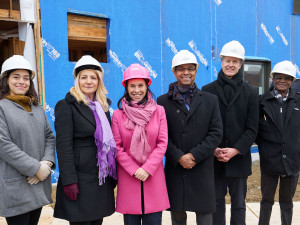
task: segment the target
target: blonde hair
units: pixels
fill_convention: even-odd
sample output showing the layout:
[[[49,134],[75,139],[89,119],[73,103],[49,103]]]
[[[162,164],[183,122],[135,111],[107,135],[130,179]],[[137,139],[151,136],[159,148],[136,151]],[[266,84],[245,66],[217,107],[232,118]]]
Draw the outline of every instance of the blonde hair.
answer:
[[[98,86],[95,95],[96,99],[101,105],[104,111],[107,112],[109,106],[107,102],[107,97],[105,96],[109,93],[108,92],[105,87],[102,79],[104,75],[103,72],[97,71],[99,70],[87,69],[93,71],[98,77]],[[74,88],[73,86],[70,90],[71,95],[74,96],[77,101],[77,102],[81,102],[86,105],[90,104],[89,103],[87,99],[85,94],[81,91],[79,84],[79,79],[81,74],[83,70],[78,73],[74,82]]]

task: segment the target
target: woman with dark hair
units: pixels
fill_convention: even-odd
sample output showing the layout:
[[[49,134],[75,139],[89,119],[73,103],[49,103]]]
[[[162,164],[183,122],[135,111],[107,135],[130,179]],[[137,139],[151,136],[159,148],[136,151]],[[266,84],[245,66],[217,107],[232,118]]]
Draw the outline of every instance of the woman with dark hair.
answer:
[[[30,64],[23,56],[15,55],[8,59],[3,63],[0,78],[0,150],[0,215],[6,218],[8,225],[34,225],[38,224],[41,211],[43,206],[52,203],[51,194],[51,168],[55,168],[55,153],[54,155],[55,140],[44,110],[42,106],[38,104],[38,98],[32,80],[35,74]]]
[[[92,57],[87,55],[82,57],[76,64],[73,73],[75,84],[66,95],[65,99],[58,102],[55,108],[56,147],[60,173],[57,188],[56,203],[54,213],[55,217],[64,219],[69,221],[71,225],[98,225],[102,224],[103,218],[110,215],[115,212],[114,190],[116,183],[116,167],[115,162],[116,150],[116,146],[110,126],[109,99],[106,98],[107,92],[103,82],[104,71],[99,62]]]
[[[125,88],[125,93],[118,103],[119,109],[113,112],[112,128],[117,148],[117,159],[118,183],[116,207],[116,211],[124,214],[124,225],[140,225],[142,220],[144,224],[151,225],[161,225],[162,211],[170,207],[166,186],[163,163],[163,159],[167,146],[168,138],[167,123],[164,108],[156,103],[150,90],[151,80],[148,70],[144,67],[138,64],[133,64],[124,71],[122,84]]]

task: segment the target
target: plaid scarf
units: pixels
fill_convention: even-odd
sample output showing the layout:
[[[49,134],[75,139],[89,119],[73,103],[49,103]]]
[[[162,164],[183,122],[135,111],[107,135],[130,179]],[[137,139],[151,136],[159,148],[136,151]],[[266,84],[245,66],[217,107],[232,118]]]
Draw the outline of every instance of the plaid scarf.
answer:
[[[277,90],[274,88],[272,92],[272,93],[279,103],[281,104],[287,100],[289,93],[289,89],[287,92],[285,96],[286,97],[282,97],[281,93]]]
[[[177,82],[176,82],[169,84],[169,88],[168,95],[172,97],[173,97],[173,99],[177,101],[181,104],[185,104],[186,102],[190,107],[193,99],[193,97],[197,90],[197,86],[195,82],[192,86],[185,86],[183,87],[179,86]]]

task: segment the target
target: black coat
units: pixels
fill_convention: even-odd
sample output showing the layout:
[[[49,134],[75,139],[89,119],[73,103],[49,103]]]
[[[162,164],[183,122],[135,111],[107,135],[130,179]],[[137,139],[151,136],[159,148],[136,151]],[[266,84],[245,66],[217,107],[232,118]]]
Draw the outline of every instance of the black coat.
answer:
[[[184,104],[182,105],[166,94],[159,97],[157,102],[165,108],[168,125],[168,133],[169,137],[166,155],[165,171],[168,193],[171,206],[170,211],[176,211],[181,210],[208,213],[212,213],[215,209],[215,192],[213,174],[214,174],[213,161],[213,154],[215,149],[221,141],[222,133],[222,124],[216,96],[198,90],[195,94],[189,112]],[[178,162],[178,158],[187,153],[192,153],[197,162],[196,166],[191,169],[184,169]]]
[[[261,169],[264,173],[276,175],[292,175],[299,172],[300,158],[300,93],[295,93],[290,89],[289,95],[285,103],[282,105],[275,99],[270,90],[260,97],[259,129],[256,143],[257,142],[259,150]],[[281,109],[282,107],[282,113],[280,113]]]
[[[238,85],[231,102],[227,103],[224,94],[223,88],[217,80],[203,87],[202,90],[215,94],[218,98],[219,102],[219,106],[223,123],[223,136],[222,141],[219,147],[223,148],[228,147],[235,148],[239,150],[241,153],[235,156],[227,162],[220,162],[215,157],[215,177],[246,177],[251,175],[251,153],[250,149],[256,138],[258,126],[258,93],[256,89],[243,81],[242,83]]]
[[[72,222],[80,222],[96,220],[112,214],[115,210],[114,191],[115,183],[113,179],[109,177],[102,186],[99,186],[98,171],[96,153],[97,151],[94,136],[96,125],[93,113],[88,106],[78,103],[72,95],[68,93],[65,99],[58,102],[55,107],[55,113],[56,147],[60,174],[57,187],[56,203],[54,213],[54,217],[65,219]],[[79,193],[76,201],[71,201],[64,195],[63,186],[74,183],[78,183]],[[110,116],[108,111],[106,115],[110,122]]]

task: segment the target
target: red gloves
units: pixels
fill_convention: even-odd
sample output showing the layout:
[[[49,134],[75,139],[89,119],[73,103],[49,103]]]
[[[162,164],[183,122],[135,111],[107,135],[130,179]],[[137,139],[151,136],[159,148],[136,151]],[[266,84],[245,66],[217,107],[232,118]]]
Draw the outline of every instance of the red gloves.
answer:
[[[73,183],[75,184],[71,184],[63,186],[64,192],[66,196],[67,196],[69,200],[73,201],[77,200],[77,195],[79,192],[77,183]]]

